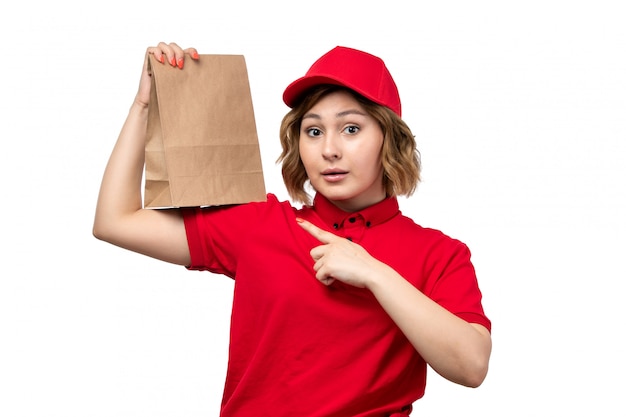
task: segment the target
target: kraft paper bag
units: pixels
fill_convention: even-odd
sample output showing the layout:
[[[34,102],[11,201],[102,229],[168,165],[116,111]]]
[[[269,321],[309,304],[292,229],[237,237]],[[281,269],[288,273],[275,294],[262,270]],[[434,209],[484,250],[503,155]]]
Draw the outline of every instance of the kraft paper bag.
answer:
[[[199,60],[185,59],[184,70],[157,62],[154,56],[150,55],[149,62],[152,78],[151,96],[148,109],[148,124],[145,151],[144,206],[150,208],[199,207],[242,203],[266,200],[266,195],[257,133],[245,59],[242,55],[200,55]]]

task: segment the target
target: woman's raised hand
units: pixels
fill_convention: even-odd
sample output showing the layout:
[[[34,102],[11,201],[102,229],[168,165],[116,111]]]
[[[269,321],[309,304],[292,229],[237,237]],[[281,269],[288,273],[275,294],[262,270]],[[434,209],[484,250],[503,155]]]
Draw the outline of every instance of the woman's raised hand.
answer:
[[[196,49],[192,47],[184,49],[175,43],[167,43],[161,42],[156,46],[148,47],[146,53],[141,77],[138,92],[135,101],[143,106],[147,106],[150,98],[151,76],[149,69],[148,60],[150,55],[154,56],[159,63],[166,65],[170,65],[182,69],[184,68],[184,62],[187,55],[195,60],[199,59],[199,55]]]

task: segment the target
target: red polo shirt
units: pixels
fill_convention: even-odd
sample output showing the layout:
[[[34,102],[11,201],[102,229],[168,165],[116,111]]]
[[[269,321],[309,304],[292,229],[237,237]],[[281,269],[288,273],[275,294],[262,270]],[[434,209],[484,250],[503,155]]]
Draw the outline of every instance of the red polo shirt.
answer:
[[[350,213],[342,211],[319,194],[315,197],[313,206],[297,209],[269,194],[266,202],[231,206],[186,210],[184,216],[192,262],[188,269],[205,270],[235,278],[228,367],[221,411],[221,417],[301,416],[314,417],[370,417],[408,414],[412,403],[423,396],[426,380],[426,364],[368,290],[353,287],[338,281],[327,287],[315,280],[310,250],[321,244],[297,224],[295,218],[299,216],[324,229],[362,245],[372,256],[389,265],[426,295],[459,317],[492,328],[483,311],[480,292],[467,246],[436,230],[423,228],[401,214],[396,198],[389,198],[360,212]]]

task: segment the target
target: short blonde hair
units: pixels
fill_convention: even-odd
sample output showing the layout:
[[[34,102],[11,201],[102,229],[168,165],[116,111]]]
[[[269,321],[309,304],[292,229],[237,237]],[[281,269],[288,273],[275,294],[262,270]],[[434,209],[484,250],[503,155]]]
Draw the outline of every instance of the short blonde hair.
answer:
[[[420,180],[421,163],[414,136],[404,121],[390,109],[375,103],[347,88],[335,85],[321,85],[314,88],[300,99],[296,104],[284,117],[281,123],[279,135],[283,151],[276,161],[282,164],[282,173],[284,182],[289,194],[294,201],[306,204],[311,204],[311,197],[306,191],[308,177],[299,153],[299,141],[302,118],[321,98],[335,91],[347,91],[360,103],[368,114],[378,121],[383,133],[382,163],[383,167],[383,182],[388,196],[396,196],[400,195],[409,196],[413,194]]]

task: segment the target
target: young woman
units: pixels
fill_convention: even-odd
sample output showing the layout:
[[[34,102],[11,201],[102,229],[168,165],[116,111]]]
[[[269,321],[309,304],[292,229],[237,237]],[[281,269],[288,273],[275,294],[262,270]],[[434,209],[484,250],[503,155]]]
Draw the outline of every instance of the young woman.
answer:
[[[290,110],[282,121],[280,135],[283,151],[280,157],[286,186],[294,202],[304,203],[299,209],[269,193],[266,201],[223,207],[156,210],[142,208],[141,189],[150,84],[148,66],[144,65],[137,94],[104,173],[93,227],[95,237],[133,251],[195,270],[206,270],[235,279],[228,368],[220,416],[273,416],[367,417],[410,415],[413,403],[424,395],[427,365],[451,382],[477,388],[486,377],[491,350],[491,322],[484,313],[476,275],[466,245],[434,229],[422,228],[400,212],[396,196],[413,194],[419,180],[420,162],[412,133],[401,118],[401,101],[394,81],[381,58],[350,48],[336,47],[317,60],[303,77],[290,84],[282,95]],[[184,59],[199,59],[196,49],[162,43],[146,50],[162,63],[184,69]]]

